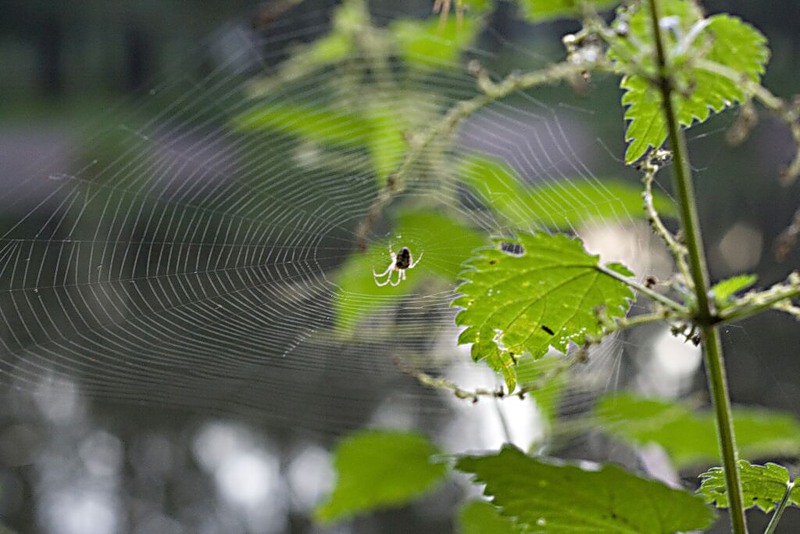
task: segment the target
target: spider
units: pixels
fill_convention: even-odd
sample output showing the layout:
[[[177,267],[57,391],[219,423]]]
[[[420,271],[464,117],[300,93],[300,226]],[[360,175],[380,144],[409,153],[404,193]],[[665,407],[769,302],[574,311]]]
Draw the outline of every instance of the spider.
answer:
[[[413,260],[410,249],[406,247],[402,247],[398,253],[396,253],[390,250],[390,263],[384,272],[380,273],[376,273],[373,266],[373,275],[376,285],[380,287],[387,285],[395,286],[399,285],[401,281],[406,280],[406,269],[412,269],[418,264],[422,257],[422,252],[416,261]],[[396,281],[392,282],[392,275],[396,271],[398,274]],[[378,281],[385,276],[385,281]]]

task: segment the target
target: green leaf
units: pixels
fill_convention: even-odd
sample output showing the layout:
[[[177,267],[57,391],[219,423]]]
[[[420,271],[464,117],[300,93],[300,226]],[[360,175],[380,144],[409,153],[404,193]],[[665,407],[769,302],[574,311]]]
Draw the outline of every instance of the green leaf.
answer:
[[[642,478],[610,465],[586,469],[573,465],[537,460],[510,446],[505,446],[498,454],[487,456],[464,456],[457,461],[456,468],[461,471],[474,474],[476,482],[486,484],[484,492],[505,517],[513,518],[524,532],[572,533],[579,532],[606,533],[665,533],[702,529],[711,525],[715,518],[714,511],[705,505],[701,499],[685,491],[670,488],[659,482]]]
[[[337,286],[333,304],[336,330],[342,335],[353,333],[362,319],[369,317],[382,308],[396,304],[401,297],[414,292],[423,280],[435,277],[455,283],[462,262],[471,255],[473,250],[486,242],[483,235],[455,218],[438,212],[428,211],[406,211],[397,216],[394,227],[392,241],[375,241],[365,253],[354,252],[340,268],[335,279]],[[377,287],[371,271],[383,272],[390,260],[390,246],[395,252],[404,246],[408,246],[416,260],[422,253],[422,259],[414,269],[408,270],[406,280],[394,287],[390,285]]]
[[[638,76],[624,76],[620,83],[620,87],[624,92],[621,102],[625,110],[624,117],[628,124],[625,133],[625,140],[628,144],[625,155],[625,162],[629,164],[634,162],[643,157],[650,147],[660,147],[667,138],[667,129],[661,106],[662,100],[659,91],[645,79]]]
[[[515,523],[513,519],[503,516],[498,508],[487,502],[483,501],[472,501],[463,506],[460,511],[458,517],[458,533],[463,534],[514,534],[523,531]]]
[[[788,470],[782,466],[772,463],[764,465],[754,465],[744,460],[739,461],[744,503],[747,508],[757,507],[766,513],[771,512],[783,499],[791,481]],[[714,467],[698,476],[702,481],[698,493],[709,503],[716,503],[716,507],[727,508],[729,504],[724,472],[721,467]],[[800,492],[797,486],[793,489],[789,497],[789,502],[800,507]]]
[[[516,385],[513,372],[517,359],[527,352],[538,359],[551,347],[565,354],[570,343],[582,343],[585,337],[602,334],[602,328],[596,315],[596,308],[604,307],[609,318],[623,317],[634,294],[626,285],[599,270],[599,257],[585,252],[580,241],[561,235],[520,233],[516,239],[495,239],[495,247],[481,250],[479,256],[470,259],[461,275],[465,282],[459,286],[460,296],[452,302],[452,306],[464,308],[456,316],[456,324],[467,327],[458,338],[460,344],[472,343],[472,356],[475,361],[486,360],[493,369],[503,373],[510,390]],[[631,275],[623,266],[617,264],[606,266],[627,275]]]
[[[741,455],[752,458],[758,458],[780,456],[797,456],[800,452],[800,421],[790,413],[783,413],[779,411],[744,407],[735,407],[733,413],[737,445]],[[703,413],[703,419],[710,428],[714,425],[714,418],[712,413]]]
[[[558,183],[533,186],[526,184],[516,171],[502,160],[478,154],[463,158],[459,174],[466,185],[495,212],[505,218],[510,227],[523,228],[541,224],[553,230],[570,230],[589,220],[617,220],[629,217],[640,217],[644,215],[640,186],[613,180],[603,180],[599,182],[588,182],[584,180],[562,181]],[[654,197],[654,204],[659,213],[667,216],[675,213],[674,204],[661,194]]]
[[[364,114],[370,126],[369,138],[367,144],[375,171],[380,180],[378,185],[382,187],[385,183],[385,178],[394,171],[404,155],[406,143],[403,131],[407,124],[398,113],[399,108],[396,101],[392,103],[383,102],[369,107]]]
[[[394,431],[365,431],[349,437],[340,443],[335,452],[334,464],[339,477],[330,499],[315,510],[315,519],[322,522],[331,522],[381,508],[403,505],[427,492],[443,479],[447,471],[446,463],[433,463],[430,458],[441,453],[424,436]]]
[[[313,67],[321,67],[345,59],[348,55],[352,53],[354,47],[352,40],[349,35],[334,32],[323,37],[314,42],[307,51],[303,51],[304,56],[302,60],[307,58],[305,67],[310,70]]]
[[[283,102],[279,104],[261,104],[234,118],[232,124],[235,129],[244,131],[253,130],[274,129],[319,143],[349,147],[365,146],[370,136],[371,125],[365,118],[355,113],[336,110],[309,104]]]
[[[765,67],[770,55],[766,37],[751,25],[736,17],[725,14],[712,15],[708,20],[707,32],[713,36],[711,48],[708,53],[708,59],[734,69],[754,82],[758,82],[765,71]]]
[[[684,404],[652,399],[646,399],[623,393],[606,396],[599,401],[595,408],[598,424],[610,435],[636,446],[655,443],[663,447],[677,468],[681,468],[718,461],[719,456],[714,415],[708,411],[694,412]],[[767,410],[736,407],[733,412],[738,448],[743,456],[753,457],[800,454],[800,422],[790,415]]]
[[[732,296],[736,293],[750,287],[755,284],[757,280],[757,276],[752,274],[738,275],[721,281],[715,284],[710,290],[715,302],[717,306],[722,307],[729,303]]]
[[[764,36],[751,26],[730,15],[716,15],[704,20],[700,10],[695,3],[687,0],[670,0],[662,4],[665,50],[676,90],[674,94],[674,104],[679,123],[684,127],[707,120],[712,112],[716,113],[748,98],[740,84],[721,73],[715,71],[715,64],[734,71],[737,75],[757,82],[764,71],[769,54]],[[618,29],[627,28],[610,46],[608,55],[624,75],[619,85],[623,90],[622,104],[626,107],[625,118],[628,122],[625,138],[629,143],[625,157],[628,164],[644,156],[649,147],[660,147],[667,138],[666,124],[663,116],[661,93],[658,89],[652,31],[648,10],[638,9],[631,16],[630,11],[622,11],[622,17],[615,23]]]
[[[395,36],[405,61],[411,66],[423,69],[435,69],[451,63],[457,60],[462,51],[474,40],[480,27],[477,21],[473,18],[463,19],[460,24],[455,18],[448,18],[442,23],[438,17],[436,19],[423,21],[404,19],[397,20],[391,25],[390,29]]]
[[[398,114],[397,110],[388,105],[373,105],[357,112],[331,109],[321,106],[303,103],[293,103],[283,102],[279,104],[261,104],[239,115],[232,120],[232,128],[241,131],[276,130],[321,144],[343,148],[364,148],[369,151],[375,171],[381,182],[391,173],[402,157],[406,145],[402,132],[406,124]]]
[[[612,7],[620,3],[620,0],[518,0],[523,15],[527,20],[535,22],[560,18],[576,18],[581,16],[583,4],[590,5],[595,9],[600,10]]]

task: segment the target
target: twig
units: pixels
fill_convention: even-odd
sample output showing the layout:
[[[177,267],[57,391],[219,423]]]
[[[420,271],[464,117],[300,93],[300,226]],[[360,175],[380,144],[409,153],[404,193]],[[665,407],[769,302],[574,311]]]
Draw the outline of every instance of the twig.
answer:
[[[575,359],[574,357],[567,357],[558,366],[541,376],[537,382],[520,386],[512,392],[508,392],[501,386],[494,389],[478,388],[472,390],[463,388],[454,382],[446,378],[433,376],[402,361],[399,357],[395,357],[394,362],[400,371],[414,378],[422,385],[436,389],[452,392],[457,398],[477,403],[481,397],[500,399],[511,397],[525,398],[528,393],[539,390],[547,382],[553,379],[568,369]]]
[[[652,227],[656,233],[664,242],[670,251],[682,276],[687,283],[691,283],[691,276],[686,262],[687,250],[685,246],[676,239],[664,224],[654,206],[652,187],[656,174],[662,167],[666,159],[665,150],[654,150],[642,166],[644,173],[642,181],[644,186],[643,199],[645,212]]]

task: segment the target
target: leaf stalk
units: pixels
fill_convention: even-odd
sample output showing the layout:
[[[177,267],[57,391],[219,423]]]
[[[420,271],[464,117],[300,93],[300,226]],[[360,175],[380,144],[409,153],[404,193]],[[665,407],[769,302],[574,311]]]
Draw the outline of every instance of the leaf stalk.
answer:
[[[776,531],[777,525],[784,511],[790,503],[790,497],[795,485],[794,482],[788,482],[783,498],[776,508],[767,527],[764,532],[764,534],[772,534]]]
[[[679,316],[686,316],[690,313],[687,307],[674,300],[651,289],[632,278],[627,277],[601,265],[599,265],[595,268],[602,273],[623,283],[654,301],[658,302],[674,312]]]

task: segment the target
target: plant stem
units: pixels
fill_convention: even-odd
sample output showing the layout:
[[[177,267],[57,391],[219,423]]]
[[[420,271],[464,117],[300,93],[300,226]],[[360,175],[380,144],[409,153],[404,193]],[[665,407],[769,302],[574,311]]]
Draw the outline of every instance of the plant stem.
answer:
[[[764,533],[765,534],[773,534],[782,515],[789,503],[791,494],[794,488],[794,482],[788,482],[787,488],[781,501],[774,511],[771,519]]]
[[[713,323],[713,313],[708,296],[709,279],[702,242],[685,137],[678,123],[677,114],[673,104],[674,85],[669,70],[663,37],[661,33],[658,0],[649,0],[650,14],[659,70],[657,82],[661,93],[664,116],[666,120],[674,159],[673,179],[676,191],[697,303],[696,323],[700,326],[703,336],[704,356],[709,388],[713,401],[717,425],[717,430],[730,506],[730,516],[733,533],[740,534],[747,533],[740,476],[732,415],[719,333]]]

